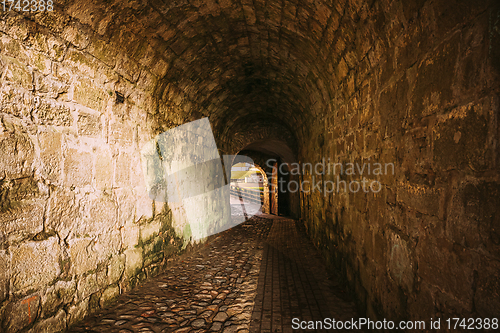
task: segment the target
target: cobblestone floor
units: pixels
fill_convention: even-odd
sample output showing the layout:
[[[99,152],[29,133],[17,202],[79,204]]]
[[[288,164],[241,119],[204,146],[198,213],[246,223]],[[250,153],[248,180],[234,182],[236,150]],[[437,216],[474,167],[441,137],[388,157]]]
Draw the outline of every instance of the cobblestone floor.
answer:
[[[320,258],[296,221],[263,214],[223,233],[216,239],[203,248],[169,268],[162,274],[137,287],[129,293],[120,296],[118,300],[111,308],[103,310],[85,320],[79,326],[71,328],[69,332],[117,332],[121,333],[142,332],[292,332],[292,318],[303,320],[321,320],[325,318],[349,319],[358,317],[352,302],[346,301],[332,279],[328,278]]]

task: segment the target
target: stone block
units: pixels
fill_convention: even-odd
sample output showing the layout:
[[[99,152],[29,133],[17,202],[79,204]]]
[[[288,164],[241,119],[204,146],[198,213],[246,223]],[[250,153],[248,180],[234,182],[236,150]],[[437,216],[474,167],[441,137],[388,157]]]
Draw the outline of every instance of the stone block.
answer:
[[[92,294],[89,299],[89,311],[90,313],[94,313],[99,310],[100,306],[99,302],[100,300],[101,293],[99,292],[95,292],[97,293]]]
[[[85,35],[80,27],[77,26],[77,22],[73,24],[69,24],[65,26],[61,36],[75,46],[80,49],[84,49],[89,43],[90,42],[88,36]]]
[[[97,271],[96,272],[97,282],[101,290],[107,286],[108,286],[107,279],[107,267],[106,267],[102,265],[98,265]]]
[[[128,187],[131,185],[130,182],[130,172],[131,174],[130,167],[130,156],[127,154],[122,153],[118,157],[116,162],[115,177],[115,185],[121,187]]]
[[[6,310],[6,317],[4,322],[4,326],[5,332],[13,333],[21,331],[22,329],[31,324],[37,319],[40,305],[40,297],[37,295],[30,295],[16,302],[8,304]]]
[[[433,235],[429,233],[419,237],[419,242],[415,249],[417,272],[421,280],[431,285],[438,286],[443,293],[451,295],[462,304],[464,308],[472,309],[473,295],[473,271],[476,265],[477,259],[477,255],[473,252],[459,246],[455,245],[448,240]]]
[[[81,300],[87,298],[92,294],[98,291],[99,290],[99,286],[97,281],[97,277],[95,273],[93,273],[80,278],[78,281],[77,288],[77,293],[79,300]]]
[[[92,176],[92,154],[85,152],[81,152],[75,149],[69,149],[66,154],[64,161],[65,184],[67,187],[74,186],[79,187],[83,187],[91,184]]]
[[[147,242],[152,238],[156,236],[160,233],[161,230],[163,225],[161,220],[155,218],[153,221],[143,224],[140,227],[140,232],[141,242]]]
[[[55,285],[51,286],[47,289],[45,293],[42,297],[42,316],[46,318],[51,316],[56,313],[59,308],[63,305],[71,302],[76,291],[76,283],[73,279],[72,281],[58,281]]]
[[[135,198],[132,190],[127,188],[120,188],[113,190],[117,198],[118,208],[118,224],[121,226],[127,225],[134,222],[135,208]],[[130,199],[134,197],[134,200]]]
[[[84,222],[78,226],[77,230],[80,235],[88,234],[92,236],[99,236],[113,231],[117,231],[116,211],[117,209],[116,204],[112,197],[106,194],[99,197],[86,198],[80,201],[80,214]]]
[[[125,268],[125,274],[127,278],[130,278],[135,276],[142,270],[143,264],[143,257],[142,248],[130,248],[124,251],[124,253],[126,257]]]
[[[117,55],[116,49],[106,41],[101,39],[92,38],[88,47],[86,50],[96,58],[100,60],[110,67],[114,67],[116,61]]]
[[[33,74],[31,70],[24,64],[15,58],[13,58],[6,56],[1,56],[0,59],[5,66],[5,70],[3,78],[4,81],[15,83],[24,88],[28,90],[33,90]]]
[[[130,186],[135,188],[139,188],[145,186],[145,181],[144,183],[145,177],[144,172],[143,172],[141,160],[138,154],[133,154],[131,157],[130,178]]]
[[[94,250],[93,245],[94,241],[89,238],[77,238],[75,239],[71,239],[68,241],[69,247],[69,254],[71,262],[71,269],[74,274],[81,275],[85,273],[97,269],[98,257],[97,252]]]
[[[96,156],[95,175],[95,179],[97,188],[102,190],[104,189],[108,189],[112,188],[113,184],[113,163],[110,150],[105,149],[99,149]]]
[[[35,90],[40,93],[48,94],[48,97],[56,99],[62,94],[67,93],[69,89],[69,85],[66,81],[56,77],[52,75],[48,75],[46,76],[35,74]],[[65,109],[60,111],[65,112]],[[61,119],[56,119],[59,121]]]
[[[408,206],[413,208],[419,212],[429,215],[438,216],[442,204],[443,188],[430,187],[424,185],[399,182],[397,187],[396,194],[397,201],[401,202]]]
[[[44,177],[53,183],[59,183],[61,179],[62,173],[62,152],[61,145],[62,137],[61,133],[57,132],[43,132],[39,134],[40,156],[43,166],[42,173]]]
[[[447,234],[453,241],[465,247],[482,251],[486,250],[495,256],[500,256],[500,185],[497,183],[484,181],[477,183],[468,183],[464,184],[456,190],[452,197],[448,215]]]
[[[12,286],[14,292],[29,290],[36,290],[50,283],[56,279],[61,272],[60,263],[62,252],[56,237],[51,237],[46,240],[37,242],[33,241],[26,242],[11,248],[12,258]]]
[[[0,211],[0,219],[3,223],[0,224],[0,231],[6,234],[9,241],[16,242],[34,235],[42,231],[43,229],[43,218],[45,203],[45,201],[37,199],[31,200],[24,200],[20,202],[15,202],[7,209]]]
[[[126,55],[125,54],[121,54],[118,58],[117,65],[115,69],[118,73],[128,80],[132,82],[136,82],[138,80],[140,73],[140,69],[138,63],[133,60]]]
[[[409,293],[413,292],[414,276],[414,268],[412,252],[407,241],[403,240],[398,234],[391,233],[390,238],[390,247],[388,261],[388,270],[390,275],[394,281],[406,291]]]
[[[2,33],[0,41],[0,45],[2,49],[2,53],[7,56],[17,59],[22,65],[27,65],[29,61],[29,52],[20,40],[16,38],[12,38],[7,35]]]
[[[78,205],[76,201],[74,192],[65,187],[55,187],[53,190],[49,198],[46,214],[45,224],[47,229],[56,231],[61,239],[67,239],[71,232],[74,231],[78,223]]]
[[[10,264],[10,260],[9,256],[6,252],[5,250],[0,250],[0,303],[2,302],[8,297],[9,293],[10,267],[9,269]],[[4,241],[2,236],[0,234],[0,242]]]
[[[4,187],[7,191],[7,195],[4,195],[4,201],[10,201],[12,208],[16,208],[14,203],[21,203],[24,201],[26,201],[45,197],[47,193],[47,188],[42,184],[36,180],[32,177],[27,177],[25,178],[21,178],[5,182]]]
[[[65,105],[59,104],[53,101],[42,100],[36,110],[38,119],[39,119],[41,124],[45,125],[66,126],[71,126],[73,121],[70,108],[66,107]]]
[[[98,60],[93,57],[87,53],[79,51],[73,48],[68,48],[67,54],[63,63],[67,67],[73,68],[81,74],[91,78],[95,77],[96,71],[99,66]],[[83,87],[82,88],[80,84],[80,88],[79,95],[74,100],[83,105],[89,106],[81,102],[86,100],[85,96],[89,96],[82,91]]]
[[[100,137],[102,134],[102,127],[101,118],[99,115],[93,114],[84,113],[80,113],[78,116],[77,127],[78,125],[78,134],[83,136],[96,137]]]
[[[50,58],[41,53],[35,52],[30,52],[29,55],[29,65],[38,72],[42,74],[43,75],[49,75],[51,72],[52,63]]]
[[[478,315],[483,318],[496,318],[500,317],[500,279],[497,278],[500,271],[500,264],[495,260],[483,257],[480,263],[480,268],[477,272],[477,281],[476,290],[474,294],[474,302]]]
[[[389,86],[380,94],[379,105],[378,105],[383,133],[387,131],[387,135],[391,137],[395,135],[397,130],[401,128],[402,120],[406,114],[408,106],[408,97],[409,83],[403,75],[403,78],[394,84]]]
[[[103,291],[102,295],[100,299],[100,307],[104,307],[112,303],[120,294],[120,289],[118,285],[111,285]]]
[[[88,298],[81,300],[77,303],[74,305],[69,307],[67,313],[67,326],[70,327],[76,324],[82,320],[82,319],[88,315],[89,307],[89,298]]]
[[[39,51],[53,59],[57,61],[62,61],[63,59],[66,48],[66,46],[62,41],[51,35],[43,34],[39,32],[29,36],[29,39],[32,44],[33,49]]]
[[[121,242],[122,240],[120,231],[116,229],[99,234],[94,245],[94,249],[97,253],[97,260],[100,262],[108,260],[111,256],[115,255],[120,251],[121,247]]]
[[[0,220],[4,223],[0,223],[0,232],[4,233],[9,241],[19,241],[42,231],[43,227],[43,212],[45,208],[47,189],[44,185],[39,183],[32,177],[27,177],[14,180],[5,180],[0,183],[0,195],[2,199],[0,201]]]
[[[160,78],[163,78],[167,72],[169,68],[169,64],[164,61],[164,60],[160,58],[154,63],[151,70],[153,74]]]
[[[121,146],[128,147],[132,145],[134,135],[135,127],[127,123],[112,123],[111,126],[110,141],[111,143],[120,144]]]
[[[109,285],[117,283],[120,279],[123,273],[125,266],[125,259],[126,259],[125,255],[121,254],[120,255],[116,255],[112,257],[109,264],[107,268],[108,282]]]
[[[460,34],[454,36],[443,43],[435,50],[429,58],[422,61],[418,66],[417,76],[412,99],[413,102],[410,108],[410,116],[417,118],[438,112],[451,102],[452,98],[452,91],[455,74],[455,69],[458,53],[458,49]]]
[[[95,83],[89,80],[81,79],[76,86],[75,84],[73,99],[75,102],[98,112],[102,113],[105,111],[104,109],[109,97],[106,92],[102,89],[98,88]]]
[[[0,150],[2,153],[2,157],[0,160],[0,168],[7,178],[21,178],[31,175],[31,165],[33,161],[35,152],[34,151],[34,146],[30,139],[27,135],[17,133],[9,134],[3,133],[0,137]]]
[[[132,223],[128,223],[123,227],[122,232],[122,240],[123,248],[132,248],[137,245],[139,241],[140,231],[140,227],[138,224]]]
[[[344,78],[347,74],[349,70],[347,63],[345,62],[344,58],[342,58],[336,67],[337,69],[337,76],[339,79],[340,80]]]
[[[65,332],[67,327],[66,312],[62,309],[60,309],[57,314],[53,317],[40,321],[34,325],[32,329],[27,332],[29,333],[60,333]]]
[[[33,101],[25,99],[25,94],[24,89],[11,85],[6,84],[0,87],[0,105],[2,105],[2,112],[8,114],[18,117],[29,114],[30,109]],[[3,118],[4,126],[9,127],[10,120],[7,116]]]
[[[485,170],[493,165],[493,156],[491,151],[488,147],[488,129],[490,121],[486,115],[480,114],[475,106],[471,105],[466,105],[453,110],[453,114],[439,122],[434,129],[435,134],[433,146],[433,159],[435,164],[440,168],[447,170],[451,169],[466,170],[472,169],[474,171]]]

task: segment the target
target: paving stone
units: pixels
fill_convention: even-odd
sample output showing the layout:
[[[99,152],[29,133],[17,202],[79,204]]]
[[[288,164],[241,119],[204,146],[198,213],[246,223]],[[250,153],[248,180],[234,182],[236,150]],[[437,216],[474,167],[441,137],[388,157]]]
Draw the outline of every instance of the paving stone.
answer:
[[[222,328],[222,323],[220,322],[214,322],[211,328],[211,331],[220,331]]]
[[[218,312],[214,318],[213,320],[216,321],[222,322],[226,320],[228,317],[227,313],[223,312]]]
[[[205,311],[198,316],[202,318],[207,318],[211,316],[213,313],[213,311],[208,310],[206,311]]]
[[[83,324],[70,328],[71,332],[79,333],[92,331],[113,332],[151,332],[162,333],[199,331],[208,330],[214,332],[282,332],[291,330],[291,317],[304,318],[312,313],[314,321],[328,317],[335,318],[355,317],[354,305],[335,296],[330,290],[332,286],[318,279],[323,276],[312,272],[324,270],[322,262],[311,259],[317,257],[314,248],[296,226],[295,221],[281,218],[254,217],[243,224],[230,230],[198,251],[172,265],[162,274],[148,280],[128,293],[120,296],[112,308],[104,309],[90,317]],[[235,274],[231,283],[226,275],[226,270]],[[207,269],[214,270],[214,274],[204,274]],[[332,301],[337,303],[332,312]]]
[[[194,320],[191,324],[192,327],[196,328],[200,328],[204,326],[205,324],[205,320],[203,319],[198,319]]]
[[[232,326],[225,327],[223,333],[233,333],[238,332],[238,330],[240,327],[236,325],[230,325]]]
[[[184,328],[178,329],[173,332],[177,333],[183,333],[188,332],[192,329],[189,327]]]

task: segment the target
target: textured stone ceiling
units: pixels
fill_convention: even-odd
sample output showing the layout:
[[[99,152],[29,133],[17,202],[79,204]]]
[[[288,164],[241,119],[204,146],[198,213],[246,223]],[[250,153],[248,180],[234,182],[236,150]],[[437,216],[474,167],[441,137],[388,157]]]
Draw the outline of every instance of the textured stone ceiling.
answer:
[[[136,60],[161,78],[155,93],[162,99],[163,114],[172,108],[181,106],[193,119],[208,115],[217,135],[223,135],[222,141],[228,142],[235,133],[246,132],[245,126],[255,119],[269,126],[273,124],[301,136],[313,110],[321,110],[330,98],[326,83],[333,74],[332,66],[327,68],[325,60],[329,58],[335,34],[339,34],[339,24],[344,14],[344,1],[329,2],[317,1],[229,1],[164,1],[160,0],[140,1],[94,1],[90,3],[86,1],[69,1],[66,8],[69,14],[98,33],[110,48],[126,49],[131,61]],[[238,119],[248,119],[244,123]]]
[[[435,36],[425,32],[434,27],[439,31],[451,28],[456,16],[473,17],[483,8],[469,2],[453,1],[437,5],[433,12],[426,10],[423,1],[384,2],[348,0],[285,0],[281,1],[259,0],[140,0],[134,1],[112,0],[58,0],[53,13],[23,14],[70,42],[71,49],[67,58],[71,62],[80,50],[108,66],[103,71],[113,70],[130,83],[146,87],[157,107],[152,112],[158,132],[208,115],[220,149],[226,153],[235,153],[257,140],[265,139],[262,133],[273,133],[268,139],[278,139],[287,143],[297,156],[316,135],[319,127],[334,126],[331,114],[340,104],[354,110],[373,98],[375,90],[386,84],[393,73],[405,68],[427,52]],[[264,125],[257,132],[255,124]],[[341,136],[346,129],[337,129]],[[412,45],[412,39],[421,41]]]
[[[65,37],[75,31],[82,31],[85,36],[93,36],[90,41],[69,38],[74,46],[88,52],[122,75],[127,80],[136,84],[145,84],[155,87],[152,92],[157,104],[154,114],[160,131],[205,116],[209,117],[220,147],[227,153],[234,153],[254,141],[247,127],[254,122],[266,124],[266,128],[275,128],[282,140],[291,136],[296,136],[289,142],[293,151],[300,152],[317,127],[329,121],[327,117],[339,103],[351,102],[353,108],[368,101],[377,85],[385,84],[392,73],[410,64],[427,51],[433,37],[425,33],[432,25],[432,16],[439,17],[438,30],[450,28],[446,25],[455,15],[474,16],[480,10],[470,3],[453,1],[437,6],[433,15],[420,11],[425,1],[381,2],[346,0],[325,1],[317,0],[283,1],[257,0],[185,0],[181,1],[149,0],[127,1],[119,0],[61,1],[56,7],[67,15],[38,14],[36,20]],[[395,47],[404,57],[396,59],[385,51]],[[378,82],[367,86],[359,84],[374,76],[379,77]],[[231,143],[235,135],[248,137],[247,143],[239,140],[235,145]],[[417,35],[423,42],[413,46],[409,41]],[[379,68],[379,73],[374,73],[373,68]]]

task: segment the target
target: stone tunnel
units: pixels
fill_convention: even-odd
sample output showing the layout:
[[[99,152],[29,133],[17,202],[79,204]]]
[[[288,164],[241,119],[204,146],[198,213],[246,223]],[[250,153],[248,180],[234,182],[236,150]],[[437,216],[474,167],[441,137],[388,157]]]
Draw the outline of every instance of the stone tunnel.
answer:
[[[210,216],[228,215],[225,201],[193,200],[189,206],[152,199],[148,192],[141,153],[146,145],[163,133],[198,120],[208,120],[222,165],[225,156],[247,156],[268,175],[263,216],[257,223],[227,230],[250,230],[263,221],[274,222],[268,237],[277,244],[284,240],[290,222],[308,239],[295,245],[312,244],[325,270],[336,277],[338,284],[355,305],[356,315],[374,320],[426,320],[441,318],[442,330],[448,318],[471,318],[493,328],[500,315],[500,98],[500,2],[492,0],[88,0],[34,1],[0,3],[0,332],[67,332],[120,297],[161,276],[169,276],[169,267],[208,246],[218,234],[195,238],[186,216],[201,208]],[[291,331],[292,323],[289,317],[273,332]],[[260,326],[253,331],[271,332]]]

